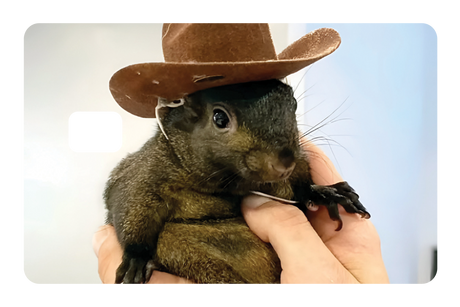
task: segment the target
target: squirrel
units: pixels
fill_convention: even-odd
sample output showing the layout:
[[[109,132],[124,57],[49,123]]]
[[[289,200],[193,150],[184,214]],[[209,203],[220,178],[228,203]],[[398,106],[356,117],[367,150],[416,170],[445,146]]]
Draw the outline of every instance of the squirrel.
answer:
[[[184,97],[182,105],[174,108],[160,108],[159,113],[163,133],[159,131],[137,152],[130,154],[119,163],[111,173],[104,192],[107,214],[106,223],[113,225],[123,250],[122,262],[116,271],[116,283],[143,283],[149,280],[154,269],[186,278],[196,283],[280,283],[281,264],[271,245],[262,241],[250,231],[241,214],[240,204],[243,197],[254,191],[295,202],[296,206],[305,213],[309,202],[326,207],[331,219],[338,222],[338,231],[342,226],[337,204],[342,205],[347,212],[356,213],[367,219],[371,216],[360,202],[357,194],[345,181],[328,186],[315,185],[311,178],[308,153],[300,144],[295,111],[298,106],[291,87],[278,79],[220,86],[199,91]]]

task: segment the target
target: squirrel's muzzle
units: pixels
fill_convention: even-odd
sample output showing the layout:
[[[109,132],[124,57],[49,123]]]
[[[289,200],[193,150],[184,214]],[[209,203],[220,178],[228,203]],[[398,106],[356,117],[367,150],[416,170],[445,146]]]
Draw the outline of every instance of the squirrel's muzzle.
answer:
[[[295,167],[295,162],[293,162],[288,166],[287,166],[283,163],[279,161],[275,161],[277,162],[269,162],[268,171],[268,172],[267,176],[269,180],[266,181],[275,181],[287,179],[291,174]],[[272,178],[272,180],[269,179]]]
[[[285,148],[277,154],[269,154],[259,151],[252,152],[246,159],[247,167],[252,171],[252,175],[257,181],[268,182],[274,182],[287,179],[292,173],[296,165],[293,151],[287,148]]]

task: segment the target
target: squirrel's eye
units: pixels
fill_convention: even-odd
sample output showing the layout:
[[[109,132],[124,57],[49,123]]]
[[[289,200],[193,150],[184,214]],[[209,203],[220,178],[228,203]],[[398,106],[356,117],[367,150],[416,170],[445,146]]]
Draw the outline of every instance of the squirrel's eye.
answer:
[[[216,126],[221,129],[228,128],[230,120],[228,116],[224,111],[219,109],[215,109],[214,111],[213,120]]]

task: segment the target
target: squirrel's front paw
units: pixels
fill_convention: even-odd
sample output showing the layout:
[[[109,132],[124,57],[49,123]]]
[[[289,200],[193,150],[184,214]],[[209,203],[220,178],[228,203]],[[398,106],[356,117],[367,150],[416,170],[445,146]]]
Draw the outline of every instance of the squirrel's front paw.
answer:
[[[132,283],[144,283],[148,282],[154,270],[157,268],[151,256],[145,254],[141,255],[133,255],[125,251],[122,262],[118,268],[116,274],[116,279],[115,283],[125,283],[123,284]]]
[[[340,230],[343,224],[338,211],[338,204],[342,205],[345,210],[350,213],[358,213],[364,218],[370,218],[370,215],[360,201],[357,193],[351,188],[347,182],[340,182],[333,185],[326,186],[312,185],[312,190],[311,201],[317,205],[322,205],[326,207],[331,219],[340,222],[336,230]]]

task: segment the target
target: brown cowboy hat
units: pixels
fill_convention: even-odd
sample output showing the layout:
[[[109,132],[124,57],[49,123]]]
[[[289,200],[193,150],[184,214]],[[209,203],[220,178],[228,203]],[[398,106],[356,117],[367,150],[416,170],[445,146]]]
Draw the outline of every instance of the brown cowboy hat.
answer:
[[[111,92],[114,98],[123,109],[137,116],[149,118],[155,118],[155,109],[159,98],[173,101],[200,90],[223,85],[283,78],[303,68],[328,55],[337,49],[341,41],[339,34],[333,29],[323,28],[310,32],[276,55],[268,24],[163,24],[162,44],[165,62],[155,63],[145,63],[130,65],[116,72],[112,77],[109,84]]]

